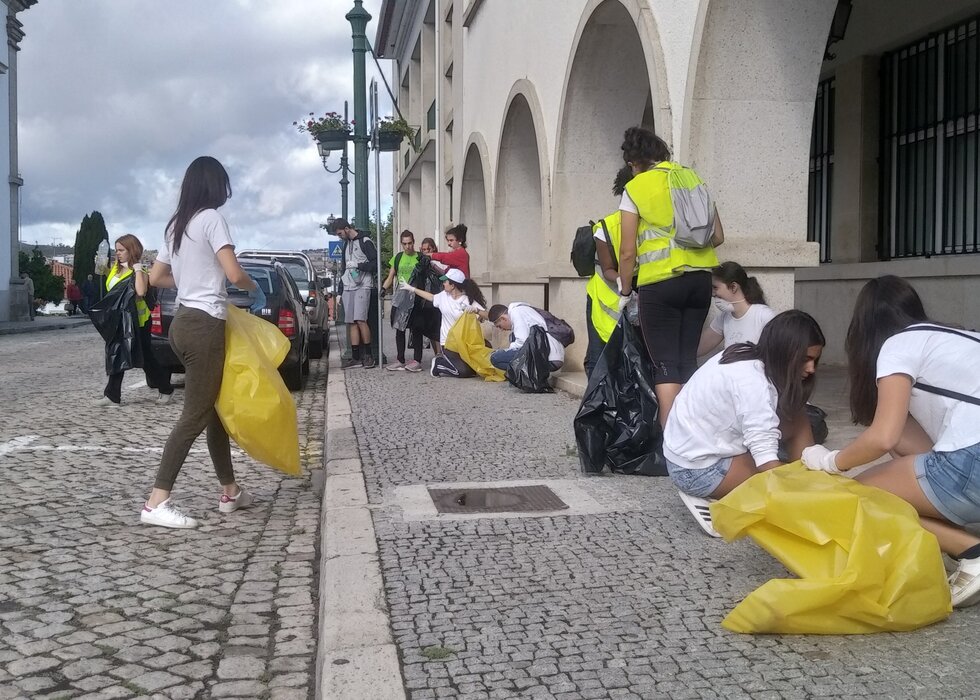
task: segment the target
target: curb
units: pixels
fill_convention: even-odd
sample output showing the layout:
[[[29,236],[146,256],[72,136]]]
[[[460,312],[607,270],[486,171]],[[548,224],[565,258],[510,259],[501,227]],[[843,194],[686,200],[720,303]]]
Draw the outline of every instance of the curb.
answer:
[[[324,488],[321,513],[319,634],[316,667],[316,698],[329,700],[369,698],[373,700],[405,700],[405,694],[398,653],[393,641],[373,519],[368,503],[362,468],[338,349],[329,356],[325,407]]]
[[[63,322],[51,324],[43,324],[8,327],[4,327],[0,323],[0,336],[41,332],[77,328],[91,325],[91,322],[86,319],[85,321],[71,322]]]

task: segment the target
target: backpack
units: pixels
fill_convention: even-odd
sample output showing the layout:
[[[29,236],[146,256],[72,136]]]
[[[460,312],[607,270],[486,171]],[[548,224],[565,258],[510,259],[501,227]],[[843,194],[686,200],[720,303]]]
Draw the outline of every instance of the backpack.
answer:
[[[595,223],[591,220],[588,225],[582,226],[576,230],[570,257],[573,266],[580,277],[591,277],[595,272],[596,247],[593,233]]]
[[[565,347],[567,347],[573,343],[575,339],[574,330],[566,321],[555,316],[546,310],[527,305],[543,317],[546,325],[546,331]]]
[[[653,168],[667,173],[667,179],[674,215],[674,241],[680,246],[686,248],[705,248],[710,246],[714,231],[716,210],[707,187],[694,170],[683,166],[678,166],[673,168]]]

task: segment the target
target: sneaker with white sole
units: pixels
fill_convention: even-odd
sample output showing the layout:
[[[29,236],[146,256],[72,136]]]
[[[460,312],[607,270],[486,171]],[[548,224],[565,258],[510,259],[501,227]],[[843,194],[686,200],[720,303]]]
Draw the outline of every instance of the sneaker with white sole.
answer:
[[[417,373],[422,371],[422,367],[421,363],[414,360],[410,360],[404,367],[405,371]]]
[[[949,578],[949,582],[953,607],[968,607],[980,602],[980,558],[964,559],[959,561],[957,568]]]
[[[170,498],[151,509],[144,503],[140,516],[141,523],[177,529],[189,529],[198,527],[199,523],[196,519],[185,515],[170,503]]]
[[[222,494],[219,500],[219,512],[224,513],[231,513],[241,508],[247,507],[253,503],[254,497],[239,486],[239,491],[237,495],[233,497],[226,494]]]
[[[400,362],[396,362],[388,365],[384,368],[388,371],[402,371],[406,369],[406,365]]]
[[[682,501],[692,514],[699,525],[709,536],[717,538],[721,537],[719,533],[713,528],[710,511],[710,504],[715,501],[690,495],[682,491],[678,491],[679,495]]]
[[[166,405],[171,403],[173,399],[173,393],[169,394],[160,394],[156,401],[157,404],[162,405]]]

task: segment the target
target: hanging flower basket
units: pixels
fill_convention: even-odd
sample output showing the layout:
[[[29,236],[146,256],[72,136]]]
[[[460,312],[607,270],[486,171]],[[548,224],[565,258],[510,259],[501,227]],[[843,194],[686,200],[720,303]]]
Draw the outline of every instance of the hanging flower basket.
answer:
[[[379,131],[378,136],[378,150],[382,152],[394,152],[399,150],[403,137],[402,133]]]
[[[307,119],[293,123],[301,133],[305,132],[310,134],[315,141],[327,149],[332,150],[343,148],[349,138],[351,124],[346,121],[342,116],[335,112],[328,112],[322,117],[316,117],[312,112]]]
[[[379,120],[377,128],[378,144],[379,150],[383,152],[388,151],[398,151],[403,138],[408,138],[411,142],[415,137],[417,130],[408,124],[404,119],[388,116]]]
[[[345,130],[325,130],[316,132],[313,135],[316,141],[327,149],[334,150],[342,150],[348,140],[349,132]]]

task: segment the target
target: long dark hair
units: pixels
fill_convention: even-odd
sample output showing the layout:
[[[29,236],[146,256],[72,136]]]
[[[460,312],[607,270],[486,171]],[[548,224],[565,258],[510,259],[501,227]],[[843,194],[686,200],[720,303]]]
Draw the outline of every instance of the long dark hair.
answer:
[[[766,376],[776,388],[778,397],[776,411],[781,420],[790,419],[802,411],[815,386],[815,374],[802,379],[802,369],[807,360],[807,349],[812,346],[823,346],[827,343],[820,326],[812,316],[800,310],[790,310],[778,314],[764,326],[757,344],[747,343],[734,344],[724,351],[720,363],[725,364],[748,360],[761,360]]]
[[[731,261],[727,261],[712,269],[712,276],[727,285],[738,284],[746,301],[751,304],[765,304],[766,302],[763,290],[754,276],[748,276],[744,268],[738,263]]]
[[[657,163],[670,160],[671,155],[670,150],[666,143],[651,130],[641,127],[630,127],[625,131],[622,145],[623,157],[626,163],[631,163],[639,169],[645,169]]]
[[[190,220],[199,212],[206,209],[215,209],[223,205],[232,195],[232,191],[228,174],[220,162],[215,158],[208,156],[202,156],[195,159],[187,168],[182,184],[177,208],[166,227],[167,237],[173,236],[172,253],[178,252]]]
[[[487,304],[485,298],[476,282],[469,278],[465,278],[462,283],[457,283],[452,280],[447,280],[449,284],[460,291],[468,297],[471,303],[477,303],[486,308]]]
[[[929,321],[920,298],[910,283],[895,275],[887,275],[868,281],[858,295],[845,341],[845,350],[847,355],[850,389],[850,408],[854,423],[867,426],[873,421],[878,399],[876,364],[881,347],[888,338],[912,324]]]

